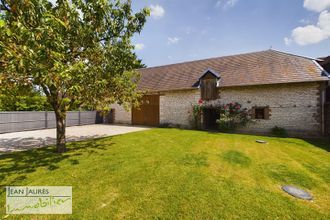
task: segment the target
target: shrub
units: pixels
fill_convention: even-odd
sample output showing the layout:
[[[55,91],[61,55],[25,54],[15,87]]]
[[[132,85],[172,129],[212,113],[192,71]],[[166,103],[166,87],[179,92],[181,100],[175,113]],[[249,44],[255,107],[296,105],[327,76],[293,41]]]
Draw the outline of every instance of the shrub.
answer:
[[[162,123],[158,126],[161,128],[181,128],[182,126],[180,124],[168,123]]]
[[[288,137],[288,133],[287,133],[286,129],[281,127],[275,126],[276,127],[272,128],[272,133],[274,136],[281,137]]]
[[[230,103],[228,104],[222,105],[218,108],[220,108],[220,117],[221,118],[216,121],[218,125],[220,131],[225,132],[230,132],[234,131],[239,127],[245,126],[249,121],[247,110],[248,109],[242,109],[241,105],[238,103]]]
[[[159,128],[169,128],[170,124],[171,123],[160,123],[159,126]]]

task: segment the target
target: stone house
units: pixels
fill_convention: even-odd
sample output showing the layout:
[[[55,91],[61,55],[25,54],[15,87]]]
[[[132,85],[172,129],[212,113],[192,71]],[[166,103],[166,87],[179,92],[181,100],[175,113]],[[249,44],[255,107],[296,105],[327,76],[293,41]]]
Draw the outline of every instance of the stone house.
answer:
[[[141,77],[139,88],[147,92],[143,99],[143,103],[140,108],[127,111],[119,105],[113,105],[114,113],[114,122],[137,125],[158,126],[162,124],[173,124],[185,127],[191,126],[191,115],[192,107],[201,98],[211,103],[225,104],[233,102],[237,102],[249,110],[250,115],[254,122],[238,131],[248,133],[269,133],[274,126],[285,128],[292,136],[317,136],[330,134],[330,74],[319,65],[322,60],[314,59],[272,50],[263,51],[194,61],[149,68],[140,69]],[[203,110],[202,123],[205,129],[213,128],[218,115],[212,107]]]

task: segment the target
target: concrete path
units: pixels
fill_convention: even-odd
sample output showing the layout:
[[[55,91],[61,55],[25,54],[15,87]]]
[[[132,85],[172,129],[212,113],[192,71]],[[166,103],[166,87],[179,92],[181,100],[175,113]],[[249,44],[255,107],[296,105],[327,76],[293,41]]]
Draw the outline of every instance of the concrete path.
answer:
[[[42,147],[48,145],[52,145],[56,143],[56,129],[42,129],[44,130],[39,130],[19,132],[0,134],[0,152],[9,152],[26,150],[28,149]],[[66,128],[66,138],[68,142],[108,136],[112,136],[122,134],[150,129],[146,127],[133,126],[115,125],[102,125],[97,124],[93,125],[88,125],[69,127]]]

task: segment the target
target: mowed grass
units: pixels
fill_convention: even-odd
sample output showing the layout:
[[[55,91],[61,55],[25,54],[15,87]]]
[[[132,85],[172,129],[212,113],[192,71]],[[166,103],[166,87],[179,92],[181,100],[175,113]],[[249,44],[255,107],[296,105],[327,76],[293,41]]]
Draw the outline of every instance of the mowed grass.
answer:
[[[154,129],[146,131],[133,133],[95,140],[69,144],[69,152],[62,155],[54,154],[52,148],[0,155],[0,182],[2,186],[10,185],[73,186],[73,215],[5,215],[5,187],[0,193],[0,218],[17,219],[163,219],[214,219],[218,218],[241,219],[330,219],[330,181],[329,140],[304,140],[288,138],[277,138],[230,134],[225,134],[173,129]],[[314,197],[314,202],[297,199],[284,193],[280,187],[285,184],[291,184],[309,191]],[[268,144],[259,144],[255,142],[256,138],[266,140]]]

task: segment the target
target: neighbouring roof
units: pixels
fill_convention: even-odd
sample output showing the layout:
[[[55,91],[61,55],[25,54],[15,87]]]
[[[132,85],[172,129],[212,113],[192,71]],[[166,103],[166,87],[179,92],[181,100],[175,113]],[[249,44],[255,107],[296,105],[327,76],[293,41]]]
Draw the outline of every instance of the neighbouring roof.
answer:
[[[140,89],[152,91],[160,91],[177,90],[197,88],[199,79],[206,71],[211,69],[214,72],[220,74],[220,87],[258,85],[285,83],[323,81],[329,80],[321,66],[317,64],[314,59],[286,53],[274,50],[268,50],[264,51],[242,54],[194,61],[155,67],[140,69],[141,77],[139,84]]]
[[[325,57],[319,58],[318,57],[318,62],[329,74],[330,70],[330,56]]]

